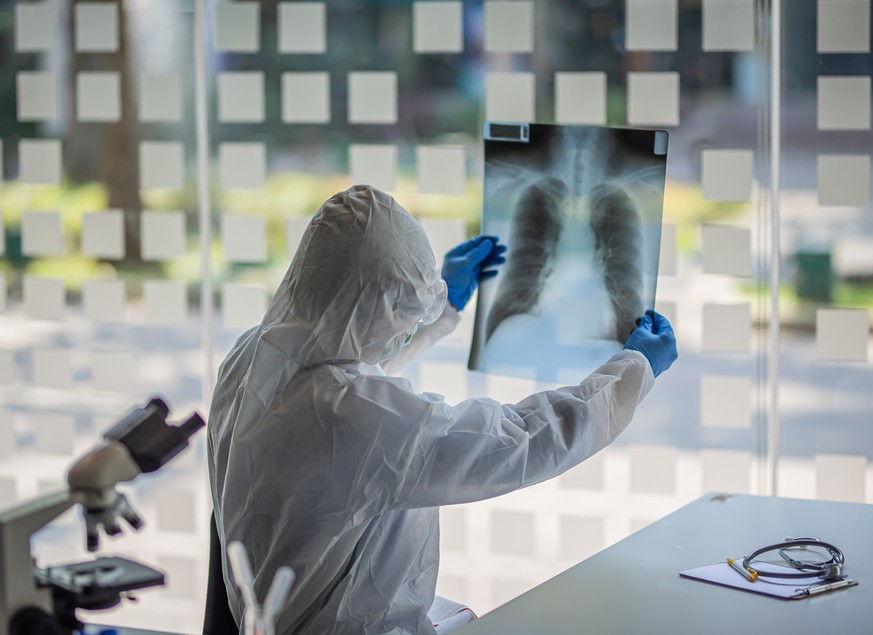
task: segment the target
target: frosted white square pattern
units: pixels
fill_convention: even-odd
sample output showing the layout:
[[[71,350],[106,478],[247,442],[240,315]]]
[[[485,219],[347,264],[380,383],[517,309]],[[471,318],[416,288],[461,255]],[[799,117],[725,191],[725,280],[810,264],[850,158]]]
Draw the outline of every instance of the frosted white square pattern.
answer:
[[[326,15],[325,2],[280,2],[278,6],[278,47],[280,53],[324,53],[326,49]]]
[[[397,74],[393,72],[351,72],[348,76],[348,90],[349,94],[348,111],[348,117],[349,123],[358,124],[392,124],[397,122]]]
[[[420,193],[435,194],[462,194],[465,186],[465,152],[463,146],[418,146],[416,150],[418,174],[418,185]]]
[[[661,234],[658,275],[676,275],[677,269],[677,256],[676,225],[664,224],[661,229]]]
[[[137,368],[133,354],[128,351],[94,351],[91,355],[93,384],[95,389],[99,391],[125,394],[130,393],[133,384],[131,374],[132,370]]]
[[[22,234],[22,254],[26,256],[51,256],[60,255],[62,250],[62,237],[60,213],[55,211],[25,211],[22,216],[21,226]]]
[[[557,123],[565,125],[606,125],[606,95],[607,81],[606,74],[601,72],[557,72],[555,76],[555,119]]]
[[[286,221],[286,254],[289,259],[293,258],[296,252],[303,235],[311,220],[311,217],[289,217]]]
[[[630,447],[629,453],[630,459],[630,486],[632,492],[671,495],[676,493],[676,471],[678,455],[678,451],[674,448],[662,446],[650,446],[636,445]]]
[[[194,533],[196,529],[196,499],[193,491],[181,488],[177,489],[164,488],[158,493],[156,503],[157,527],[162,531],[189,533]]]
[[[533,556],[536,543],[534,514],[530,512],[494,510],[490,513],[491,523],[491,532],[490,541],[492,553],[504,555],[523,556]]]
[[[19,121],[50,121],[57,118],[58,108],[57,76],[53,73],[47,72],[19,72],[16,76],[17,102],[17,117]]]
[[[140,145],[140,187],[144,189],[155,188],[181,189],[183,185],[184,163],[184,149],[182,143],[170,141],[143,141]]]
[[[0,412],[0,454],[6,455],[14,453],[17,448],[17,436],[14,421],[10,412],[4,410]]]
[[[751,195],[753,179],[753,151],[747,150],[703,149],[702,154],[702,181],[703,195],[706,200],[725,201],[747,201],[751,199]]]
[[[86,318],[96,323],[109,324],[121,324],[124,320],[124,311],[125,291],[124,282],[120,280],[88,280],[83,287],[83,305]]]
[[[752,383],[750,377],[714,375],[705,375],[701,377],[700,420],[702,426],[708,428],[719,428],[750,429],[752,422],[752,409],[751,405],[752,391]]]
[[[749,493],[751,486],[752,457],[750,453],[732,450],[711,450],[705,449],[700,452],[702,471],[702,492],[709,492],[716,491],[734,493]]]
[[[262,189],[266,179],[266,149],[263,143],[228,142],[219,144],[219,169],[222,186],[226,189]]]
[[[433,250],[436,260],[437,266],[441,267],[446,252],[464,241],[466,237],[464,221],[460,219],[449,219],[423,218],[420,222],[427,236]]]
[[[179,211],[161,211],[159,212],[142,212],[140,220],[142,259],[149,261],[171,259],[182,255],[185,251],[185,220],[184,213]]]
[[[140,76],[139,115],[141,120],[147,122],[177,122],[182,120],[182,102],[181,81],[179,75],[173,74],[156,74],[144,73]]]
[[[325,72],[305,72],[301,73],[282,73],[282,120],[286,123],[328,123],[330,119],[330,97],[329,74]]]
[[[5,386],[11,386],[15,381],[15,363],[13,350],[0,349],[0,385]]]
[[[267,297],[264,286],[236,284],[229,283],[222,286],[222,316],[223,326],[228,329],[246,329],[261,322],[267,307]]]
[[[817,15],[817,49],[819,53],[870,53],[870,0],[818,0]]]
[[[75,4],[75,51],[80,52],[115,52],[118,48],[118,7],[116,3],[104,2],[90,2]]]
[[[82,72],[77,75],[76,82],[76,99],[78,120],[84,122],[109,122],[118,121],[121,116],[120,91],[119,73],[111,72]]]
[[[847,77],[837,76],[828,77],[820,76],[817,83],[818,105],[817,125],[820,130],[869,130],[871,126],[871,78],[867,76],[851,76]]]
[[[484,4],[485,26],[484,47],[487,52],[533,52],[533,21],[534,9],[533,2],[524,0],[492,1],[486,0]]]
[[[702,239],[703,273],[743,277],[750,277],[752,273],[751,240],[751,231],[745,228],[722,225],[706,224],[702,226]]]
[[[816,351],[817,359],[824,361],[867,362],[868,357],[869,331],[870,327],[869,316],[866,309],[818,309],[816,315]]]
[[[626,0],[626,50],[675,51],[677,47],[677,0]]]
[[[605,538],[604,518],[580,516],[566,516],[562,515],[560,519],[560,531],[559,554],[562,558],[576,562],[592,555],[604,547]]]
[[[258,52],[260,35],[259,30],[259,3],[251,2],[224,2],[215,5],[216,27],[215,43],[217,51],[247,52]]]
[[[60,320],[64,318],[65,295],[63,281],[59,279],[25,275],[23,282],[23,296],[24,310],[26,317],[33,319]]]
[[[749,353],[751,346],[751,312],[749,303],[738,304],[705,304],[703,308],[703,351],[710,353]]]
[[[487,120],[513,122],[531,122],[535,120],[535,79],[533,73],[525,72],[496,72],[486,73],[485,86],[485,116]]]
[[[222,242],[225,260],[229,262],[241,262],[250,263],[265,262],[267,254],[266,233],[266,220],[264,216],[233,214],[222,214],[221,230]]]
[[[865,207],[870,203],[870,176],[871,164],[869,155],[819,155],[818,160],[818,201],[821,206],[840,206]]]
[[[45,348],[32,350],[32,381],[35,386],[64,389],[70,388],[72,384],[72,368],[70,350],[57,348]]]
[[[83,216],[82,223],[82,250],[83,254],[96,257],[110,259],[124,259],[125,251],[123,227],[123,213],[119,210],[106,210],[108,211],[88,213]]]
[[[34,435],[36,452],[66,456],[71,455],[73,450],[74,426],[74,420],[72,416],[64,414],[30,414],[29,419]]]
[[[15,51],[20,52],[47,51],[53,49],[58,37],[58,7],[48,2],[32,3],[18,2],[15,6]]]
[[[463,11],[462,2],[456,1],[427,1],[413,3],[413,50],[417,53],[458,53],[463,51]]]
[[[350,164],[352,185],[367,184],[382,190],[389,191],[394,190],[396,185],[397,161],[397,146],[391,145],[377,145],[351,144],[350,149]]]
[[[258,123],[264,121],[264,74],[260,72],[221,72],[218,77],[218,121],[224,123]]]
[[[653,126],[679,126],[679,91],[680,85],[679,74],[674,72],[630,72],[628,76],[628,123],[632,125]]]
[[[184,324],[187,312],[187,299],[185,285],[180,282],[157,280],[148,280],[143,283],[143,297],[145,308],[145,323],[155,326],[180,326]]]
[[[19,164],[20,168],[19,179],[22,183],[33,184],[59,185],[61,180],[61,144],[59,140],[49,139],[22,139],[19,143]]]
[[[754,0],[703,0],[703,50],[708,52],[723,51],[753,51],[755,47],[755,11]]]
[[[827,454],[817,454],[815,458],[816,482],[816,497],[821,499],[847,502],[866,503],[866,483],[867,461],[866,457],[862,456]]]

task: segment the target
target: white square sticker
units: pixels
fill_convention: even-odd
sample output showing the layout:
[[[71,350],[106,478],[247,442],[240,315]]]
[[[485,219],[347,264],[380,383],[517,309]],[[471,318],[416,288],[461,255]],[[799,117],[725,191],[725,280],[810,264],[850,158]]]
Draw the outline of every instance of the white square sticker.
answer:
[[[156,507],[157,527],[161,531],[188,533],[192,534],[196,531],[197,525],[196,513],[197,509],[194,492],[186,488],[162,488],[157,495]]]
[[[677,47],[677,0],[626,0],[626,50],[631,51],[637,50],[644,51],[675,51]]]
[[[393,124],[397,122],[397,74],[393,72],[351,72],[348,76],[348,122],[354,124]]]
[[[133,384],[131,374],[133,369],[137,367],[132,353],[128,351],[93,351],[91,355],[94,389],[98,391],[125,394],[130,393]]]
[[[293,259],[295,255],[303,235],[306,229],[309,225],[312,219],[308,216],[296,216],[287,218],[286,223],[286,254],[289,259]]]
[[[74,429],[74,420],[71,415],[63,414],[41,414],[33,413],[29,417],[34,435],[35,447],[37,452],[57,455],[68,456],[73,453]]]
[[[0,454],[7,455],[14,453],[17,449],[17,434],[14,420],[11,412],[4,410],[0,410]]]
[[[11,386],[15,381],[15,366],[14,353],[12,350],[4,349],[0,349],[0,385],[5,386]]]
[[[817,52],[822,53],[870,53],[870,0],[818,0],[817,31]]]
[[[146,122],[177,122],[182,120],[183,112],[183,106],[180,76],[176,74],[157,74],[143,73],[140,77],[139,108],[140,120]]]
[[[709,224],[703,224],[702,229],[702,239],[703,273],[718,274],[731,276],[748,277],[752,276],[751,235],[751,231],[746,228]]]
[[[814,459],[816,480],[816,499],[858,503],[866,503],[867,457],[863,456],[828,454],[817,454]]]
[[[58,39],[58,7],[47,2],[33,3],[17,2],[15,6],[15,51],[20,52],[49,51],[53,49]]]
[[[567,125],[606,125],[606,100],[607,78],[604,72],[557,72],[555,76],[555,119],[557,123]]]
[[[143,289],[143,297],[145,308],[145,322],[150,325],[157,326],[183,326],[187,315],[187,298],[185,285],[181,282],[158,280],[149,280],[144,282]]]
[[[84,122],[112,122],[120,120],[121,116],[120,91],[120,83],[119,74],[114,72],[82,72],[77,75],[76,82],[76,99],[78,120]]]
[[[55,211],[25,211],[22,215],[21,223],[22,241],[22,254],[26,256],[57,256],[62,254],[62,235],[60,213]]]
[[[842,206],[866,208],[870,201],[870,181],[871,161],[869,155],[818,155],[818,201],[821,206]]]
[[[529,72],[495,72],[486,74],[485,85],[485,118],[493,121],[516,122],[531,122],[535,120],[535,83],[534,74]]]
[[[459,219],[423,218],[420,222],[428,238],[435,256],[437,267],[441,268],[446,252],[465,241],[466,233],[464,221]]]
[[[701,426],[709,428],[725,428],[750,429],[752,425],[752,383],[750,377],[712,375],[701,376],[700,416]]]
[[[632,445],[629,450],[630,464],[630,484],[631,492],[640,493],[672,495],[676,494],[676,475],[678,455],[677,449],[672,447],[658,446]]]
[[[326,49],[326,11],[324,2],[279,2],[278,7],[278,47],[280,53],[324,53]]]
[[[449,194],[458,195],[464,192],[466,182],[465,159],[465,151],[463,146],[416,146],[419,193],[432,194]]]
[[[82,243],[81,247],[83,254],[90,256],[101,258],[119,260],[125,258],[124,229],[124,222],[123,213],[119,210],[106,210],[108,211],[87,213],[82,218]]]
[[[282,120],[286,123],[328,123],[330,119],[330,97],[329,74],[324,72],[282,73]]]
[[[867,309],[818,309],[816,315],[816,355],[818,360],[827,361],[864,362],[868,361],[868,352],[870,324],[869,315]]]
[[[64,284],[61,279],[25,275],[23,282],[23,299],[25,316],[32,319],[62,320],[64,316],[65,300]]]
[[[115,52],[118,48],[118,5],[113,2],[81,2],[75,4],[75,35],[74,39],[76,52]]]
[[[351,144],[350,149],[350,164],[352,185],[364,184],[372,186],[385,191],[391,191],[395,189],[397,168],[397,146],[391,145],[367,145]]]
[[[263,189],[266,178],[266,152],[264,143],[227,142],[219,144],[219,169],[222,186],[226,189]]]
[[[723,51],[755,51],[755,9],[754,0],[703,0],[703,50],[708,52]]]
[[[679,103],[680,85],[679,74],[674,72],[630,72],[628,76],[627,88],[628,94],[628,121],[629,125],[652,126],[679,126]]]
[[[65,389],[72,387],[72,363],[69,349],[53,348],[40,348],[32,350],[32,381],[35,386]]]
[[[230,214],[224,213],[221,219],[221,235],[224,257],[227,262],[257,263],[266,261],[267,253],[266,230],[266,220],[264,216],[256,215]]]
[[[704,304],[703,311],[703,351],[709,353],[727,353],[748,354],[751,349],[751,312],[749,303],[740,303],[736,304]]]
[[[705,449],[700,452],[702,478],[702,492],[742,493],[747,494],[751,491],[752,458],[750,453],[733,450],[725,450]]]
[[[184,177],[184,148],[182,142],[166,141],[142,141],[140,145],[140,188],[145,189],[155,188],[182,189]]]
[[[20,170],[19,179],[22,183],[33,184],[60,185],[61,179],[61,141],[52,139],[22,139],[19,143],[19,160]]]
[[[871,124],[871,78],[867,76],[838,77],[834,76],[827,77],[821,76],[818,79],[818,110],[817,125],[820,130],[870,130]]]
[[[122,324],[124,320],[125,286],[123,280],[89,280],[83,284],[83,305],[86,318],[96,323],[107,324]]]
[[[185,220],[184,213],[180,211],[171,211],[149,212],[143,211],[140,219],[141,239],[141,253],[143,260],[149,261],[169,259],[183,255],[185,251]]]
[[[413,50],[417,53],[459,53],[463,51],[463,6],[461,1],[427,1],[413,3]]]
[[[520,0],[505,1],[499,0],[486,0],[484,4],[485,26],[484,47],[487,52],[524,52],[528,53],[533,51],[534,32],[533,17],[534,10],[533,2]]]
[[[749,150],[727,149],[702,149],[702,186],[704,199],[718,201],[751,201],[753,178],[753,152]]]
[[[668,275],[673,276],[677,274],[677,256],[676,225],[664,224],[661,229],[660,251],[659,258],[659,267],[658,274],[664,276]]]
[[[221,72],[218,76],[218,121],[224,123],[258,123],[264,121],[264,72]]]
[[[259,3],[251,2],[221,2],[215,6],[216,26],[215,41],[216,50],[221,51],[251,53],[259,51],[260,29],[260,8]]]
[[[19,72],[16,76],[17,100],[17,117],[19,121],[52,121],[56,119],[58,114],[58,93],[57,88],[58,82],[57,77],[54,73],[46,72]]]
[[[232,284],[228,283],[222,286],[222,315],[224,327],[228,329],[246,329],[260,323],[264,316],[267,306],[266,290],[263,286],[253,285]]]

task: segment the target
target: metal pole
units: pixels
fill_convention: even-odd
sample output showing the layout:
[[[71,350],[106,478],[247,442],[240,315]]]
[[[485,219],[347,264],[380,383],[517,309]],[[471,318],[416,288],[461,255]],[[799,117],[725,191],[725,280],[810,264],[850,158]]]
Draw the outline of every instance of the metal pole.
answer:
[[[778,475],[780,428],[779,392],[780,368],[779,358],[780,350],[780,317],[779,294],[781,254],[780,235],[781,108],[781,37],[782,33],[781,0],[772,0],[771,7],[770,39],[771,43],[770,56],[770,188],[771,192],[770,221],[770,256],[771,260],[770,275],[770,349],[768,378],[769,386],[769,427],[768,458],[769,480],[768,495],[778,495]]]

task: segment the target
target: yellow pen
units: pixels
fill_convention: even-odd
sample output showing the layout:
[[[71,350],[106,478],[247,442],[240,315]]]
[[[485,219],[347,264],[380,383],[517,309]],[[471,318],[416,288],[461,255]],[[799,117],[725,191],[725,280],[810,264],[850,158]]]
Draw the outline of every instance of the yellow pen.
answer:
[[[731,558],[726,558],[726,563],[739,573],[744,576],[747,580],[751,582],[755,582],[758,578],[758,573],[753,570],[747,569],[735,560]]]

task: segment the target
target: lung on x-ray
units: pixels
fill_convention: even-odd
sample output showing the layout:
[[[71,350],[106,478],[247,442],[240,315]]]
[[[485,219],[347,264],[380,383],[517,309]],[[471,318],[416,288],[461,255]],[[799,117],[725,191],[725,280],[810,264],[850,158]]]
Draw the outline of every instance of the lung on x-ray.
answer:
[[[621,348],[643,312],[654,307],[658,269],[668,138],[666,131],[485,122],[484,143],[483,233],[497,236],[508,246],[507,261],[497,277],[480,284],[469,367],[474,370],[561,383],[581,372],[593,370]]]

